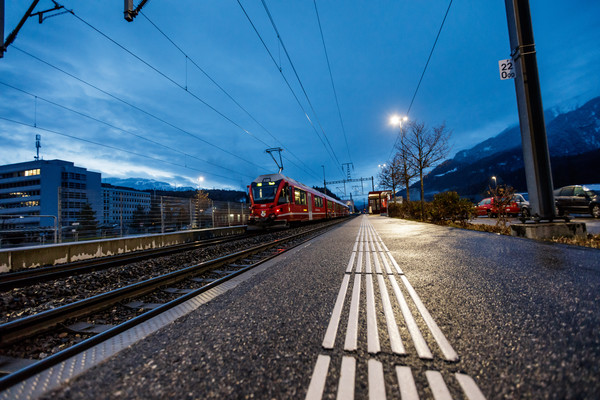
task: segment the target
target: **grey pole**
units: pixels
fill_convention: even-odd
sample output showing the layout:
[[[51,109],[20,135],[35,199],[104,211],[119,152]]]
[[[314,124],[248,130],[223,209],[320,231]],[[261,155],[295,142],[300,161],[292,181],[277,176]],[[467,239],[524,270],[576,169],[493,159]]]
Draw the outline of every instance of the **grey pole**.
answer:
[[[519,116],[527,186],[533,216],[537,219],[551,221],[556,218],[553,191],[552,177],[538,72],[534,39],[530,13],[529,0],[505,0],[512,57],[516,73],[515,84]]]

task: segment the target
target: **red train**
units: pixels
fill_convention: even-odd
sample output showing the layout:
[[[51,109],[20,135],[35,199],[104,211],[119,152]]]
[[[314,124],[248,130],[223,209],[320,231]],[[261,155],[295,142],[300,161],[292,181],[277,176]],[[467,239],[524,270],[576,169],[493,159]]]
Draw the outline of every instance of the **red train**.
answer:
[[[302,184],[281,174],[260,175],[248,186],[251,204],[251,211],[247,225],[272,226],[278,225],[287,226],[292,222],[296,222],[317,220],[340,217],[349,215],[349,207],[342,202],[334,199],[316,190]]]

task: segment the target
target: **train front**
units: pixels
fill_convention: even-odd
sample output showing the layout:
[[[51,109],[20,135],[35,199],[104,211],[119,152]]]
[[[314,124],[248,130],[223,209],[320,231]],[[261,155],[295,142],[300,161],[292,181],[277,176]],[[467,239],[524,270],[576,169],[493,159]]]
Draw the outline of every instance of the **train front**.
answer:
[[[288,196],[286,196],[288,185],[280,174],[273,175],[264,175],[257,178],[249,187],[249,192],[251,204],[250,217],[249,215],[248,225],[255,225],[260,227],[275,226],[287,226],[289,222],[288,220],[289,214],[289,205]]]

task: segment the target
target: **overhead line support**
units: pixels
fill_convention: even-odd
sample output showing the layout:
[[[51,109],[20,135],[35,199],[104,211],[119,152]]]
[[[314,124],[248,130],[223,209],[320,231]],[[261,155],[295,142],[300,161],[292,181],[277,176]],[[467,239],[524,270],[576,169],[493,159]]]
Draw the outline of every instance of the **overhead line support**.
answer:
[[[146,5],[149,0],[142,0],[139,4],[134,10],[133,5],[133,0],[124,0],[124,17],[126,21],[131,22],[132,22],[137,15],[138,15],[142,8]]]
[[[8,36],[5,41],[2,45],[0,49],[0,58],[2,58],[4,53],[8,47],[15,39],[20,30],[26,21],[32,14],[33,11],[38,4],[39,0],[34,0],[24,15],[19,22],[17,26]],[[4,0],[0,0],[0,7],[1,11],[0,17],[0,21],[1,26],[2,38],[4,37],[4,11],[5,9]]]

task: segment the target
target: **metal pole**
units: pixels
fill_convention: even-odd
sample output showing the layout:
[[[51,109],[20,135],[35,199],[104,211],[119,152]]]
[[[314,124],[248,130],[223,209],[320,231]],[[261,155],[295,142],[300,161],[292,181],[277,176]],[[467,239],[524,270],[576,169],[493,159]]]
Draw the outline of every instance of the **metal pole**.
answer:
[[[62,187],[59,186],[57,192],[58,192],[57,197],[58,197],[57,212],[57,223],[59,232],[58,233],[58,240],[60,244],[62,241],[62,198],[61,200],[62,194]]]
[[[215,216],[214,201],[211,200],[212,220],[212,228],[216,227],[215,226]]]
[[[231,226],[231,216],[230,207],[230,203],[228,200],[227,205],[227,209],[228,211],[227,216],[228,222],[228,226]]]
[[[0,0],[0,41],[2,44],[2,48],[4,44],[4,35],[5,15],[5,0]],[[4,48],[0,49],[0,58],[3,58]]]
[[[323,170],[324,180],[324,191],[326,195],[327,193],[326,183],[325,172],[324,165],[321,165]]]
[[[53,243],[56,244],[57,242],[57,217],[53,216],[52,215],[54,223],[54,228]]]
[[[165,230],[164,225],[164,209],[163,200],[163,196],[161,196],[160,199],[160,204],[161,222],[161,232],[163,235]]]
[[[538,72],[534,39],[530,13],[529,0],[505,0],[512,57],[516,71],[515,83],[526,177],[529,198],[533,216],[539,219],[552,221],[555,217],[555,209],[552,177]]]

